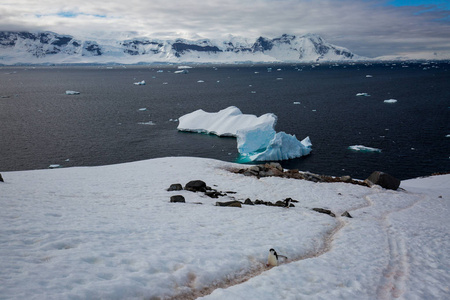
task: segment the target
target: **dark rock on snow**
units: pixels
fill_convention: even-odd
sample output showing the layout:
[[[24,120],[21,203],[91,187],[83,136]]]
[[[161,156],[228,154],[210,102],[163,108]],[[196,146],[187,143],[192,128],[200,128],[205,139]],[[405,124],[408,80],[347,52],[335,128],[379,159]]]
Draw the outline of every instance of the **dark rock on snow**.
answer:
[[[313,210],[320,213],[327,214],[333,217],[336,217],[336,215],[329,210],[324,209],[320,208],[315,208],[311,209]]]
[[[397,190],[400,185],[400,180],[386,173],[378,171],[374,171],[365,181],[369,186],[378,185],[379,185],[384,188],[387,189]]]
[[[4,181],[1,174],[0,175],[0,182],[4,182]]]
[[[183,188],[181,184],[177,183],[178,184],[171,184],[171,185],[168,189],[167,191],[176,191],[183,190]]]
[[[254,205],[254,203],[248,198],[247,198],[244,203],[246,205]]]
[[[237,201],[230,201],[226,202],[216,202],[216,206],[220,206],[233,207],[242,207],[241,202]]]
[[[209,190],[205,192],[205,195],[210,197],[211,198],[218,198],[219,196],[223,196],[225,195],[215,190]]]
[[[175,195],[170,197],[170,202],[173,203],[185,203],[185,198],[181,195]]]
[[[184,188],[186,190],[194,192],[206,192],[207,188],[206,184],[204,181],[200,180],[194,180],[187,183]]]
[[[340,216],[344,217],[353,218],[349,213],[350,212],[346,211]]]

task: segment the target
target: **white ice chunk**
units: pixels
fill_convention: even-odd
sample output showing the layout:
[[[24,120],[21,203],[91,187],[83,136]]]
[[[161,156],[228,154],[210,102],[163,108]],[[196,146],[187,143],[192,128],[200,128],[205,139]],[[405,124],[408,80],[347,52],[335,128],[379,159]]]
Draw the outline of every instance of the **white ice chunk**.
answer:
[[[395,103],[398,101],[395,99],[388,99],[383,101],[385,102],[383,103]]]
[[[369,147],[361,145],[352,145],[354,146],[349,146],[348,149],[356,151],[365,152],[381,152],[381,149]]]
[[[309,154],[311,151],[311,143],[308,137],[301,141],[297,140],[295,136],[281,132],[277,133],[274,128],[277,120],[276,115],[270,113],[257,117],[253,115],[244,114],[236,107],[232,106],[215,113],[208,113],[200,109],[179,118],[178,130],[205,133],[212,133],[221,136],[233,136],[237,137],[237,147],[240,154],[240,162],[286,160]]]
[[[298,105],[302,103],[299,102],[293,102],[294,105]]]
[[[365,97],[371,96],[367,93],[357,93],[356,96],[367,96]]]
[[[139,125],[157,125],[152,121],[148,121],[150,122],[138,122]]]
[[[184,69],[180,70],[174,71],[174,74],[187,74],[190,72],[186,69]]]
[[[276,122],[277,118],[274,114],[269,113],[258,117],[248,114],[243,114],[236,106],[231,106],[216,113],[208,113],[201,109],[195,111],[191,113],[184,115],[179,118],[179,124],[177,129],[181,131],[187,131],[203,133],[215,134],[219,136],[235,136],[238,130],[247,128],[262,124],[269,124],[273,128]]]
[[[48,168],[52,169],[56,168],[60,168],[62,166],[58,164],[51,164],[51,166],[50,164]]]
[[[135,82],[134,85],[145,85],[146,84],[145,80],[143,80],[139,82]]]
[[[77,95],[81,93],[77,91],[68,90],[64,93],[66,93],[66,95]]]

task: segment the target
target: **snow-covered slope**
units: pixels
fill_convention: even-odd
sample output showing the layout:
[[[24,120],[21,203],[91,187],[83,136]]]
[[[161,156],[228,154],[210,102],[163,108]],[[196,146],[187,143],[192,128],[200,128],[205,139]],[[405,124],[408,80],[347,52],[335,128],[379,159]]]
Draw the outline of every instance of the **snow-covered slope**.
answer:
[[[345,183],[314,183],[310,181],[275,177],[256,177],[233,173],[226,170],[243,166],[207,159],[198,158],[170,157],[109,166],[68,168],[1,173],[5,182],[0,182],[0,299],[137,299],[194,299],[200,295],[205,299],[265,299],[448,299],[450,276],[450,240],[448,236],[450,221],[450,174],[403,181],[400,190],[394,191],[375,186],[371,188]],[[173,183],[185,184],[194,179],[202,180],[219,191],[232,191],[218,199],[185,190],[169,191],[165,190]],[[245,200],[278,201],[288,197],[298,201],[292,208],[257,205],[244,205],[240,208],[215,206],[216,201]],[[265,266],[270,247],[289,260],[272,269]],[[169,203],[170,196],[183,195],[187,203]],[[324,207],[336,214],[336,218],[311,210]],[[341,216],[347,210],[353,218]]]
[[[272,39],[261,37],[255,40],[229,35],[226,40],[212,40],[208,39],[194,40],[179,39],[171,40],[162,40],[147,38],[137,38],[125,40],[101,40],[95,41],[49,32],[14,32],[2,31],[0,35],[0,64],[9,65],[19,63],[106,63],[111,62],[118,63],[187,62],[271,62],[275,61],[284,62],[343,61],[365,59],[344,48],[330,44],[317,35],[310,34],[298,36],[284,34],[280,37]]]

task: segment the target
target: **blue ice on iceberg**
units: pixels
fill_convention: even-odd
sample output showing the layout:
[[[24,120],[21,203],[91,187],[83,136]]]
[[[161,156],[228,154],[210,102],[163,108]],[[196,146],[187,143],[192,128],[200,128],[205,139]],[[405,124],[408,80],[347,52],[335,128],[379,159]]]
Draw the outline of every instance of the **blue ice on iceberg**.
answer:
[[[178,130],[215,134],[219,136],[233,136],[237,138],[237,147],[240,155],[239,162],[266,161],[271,161],[286,160],[310,154],[312,145],[309,136],[300,142],[294,135],[288,134],[284,132],[275,132],[275,127],[277,119],[276,115],[268,113],[256,118],[256,115],[243,114],[237,107],[231,106],[216,113],[209,113],[202,110],[201,109],[185,115],[179,118]]]
[[[237,136],[238,151],[240,154],[239,162],[245,163],[255,161],[273,161],[286,160],[295,158],[310,154],[312,145],[312,144],[308,136],[300,142],[295,135],[291,135],[284,132],[276,132],[273,128],[266,125],[261,125],[251,128],[245,129],[238,131]]]

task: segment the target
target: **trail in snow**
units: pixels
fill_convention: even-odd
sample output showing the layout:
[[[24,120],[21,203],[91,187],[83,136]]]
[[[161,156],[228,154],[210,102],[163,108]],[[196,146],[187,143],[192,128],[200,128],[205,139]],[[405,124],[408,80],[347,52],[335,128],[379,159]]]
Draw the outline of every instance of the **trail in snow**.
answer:
[[[199,290],[194,289],[194,284],[188,284],[192,289],[190,292],[177,295],[173,297],[169,297],[168,299],[173,300],[188,300],[195,299],[209,295],[215,290],[220,288],[223,289],[229,288],[229,287],[241,284],[251,279],[260,275],[264,272],[274,268],[258,262],[253,270],[239,277],[226,279],[225,281],[215,284],[209,287],[205,287]],[[285,263],[281,264],[286,264],[294,262],[318,257],[331,250],[333,238],[338,231],[344,226],[344,222],[338,218],[338,223],[324,238],[319,248],[305,255],[299,256],[298,258],[290,259]],[[195,278],[192,278],[191,282],[195,282]]]
[[[352,212],[363,209],[368,209],[372,208],[375,212],[375,216],[383,230],[386,236],[386,251],[389,257],[387,265],[382,273],[382,277],[376,291],[379,299],[395,299],[400,297],[404,291],[409,269],[405,240],[400,232],[390,224],[389,217],[393,214],[409,209],[418,203],[422,198],[412,201],[407,202],[397,201],[391,197],[398,198],[402,198],[402,192],[396,191],[386,191],[376,186],[375,190],[363,196],[367,203],[349,211]],[[209,295],[219,288],[224,289],[241,284],[255,277],[256,277],[273,268],[261,264],[256,269],[240,277],[225,281],[219,284],[199,290],[194,290],[188,294],[179,295],[169,299],[194,299]],[[350,222],[341,217],[337,218],[338,223],[324,238],[320,247],[312,252],[294,259],[289,260],[287,264],[307,259],[312,259],[317,258],[330,251],[336,234]],[[391,193],[389,199],[386,199],[386,193]],[[377,214],[381,212],[381,216]]]
[[[211,286],[196,290],[193,285],[190,285],[192,289],[190,292],[177,295],[173,297],[169,297],[170,300],[188,300],[195,299],[209,295],[217,289],[224,289],[241,284],[255,277],[259,276],[263,273],[275,267],[273,267],[257,262],[255,268],[251,271],[239,277],[229,279]],[[283,264],[287,264],[307,259],[313,259],[321,256],[331,250],[335,235],[348,223],[342,219],[346,217],[340,217],[339,213],[337,219],[338,223],[323,239],[321,245],[317,248],[306,254],[289,260]],[[372,194],[369,194],[362,197],[368,202],[366,204],[355,208],[349,211],[354,211],[360,209],[369,207],[373,204],[367,197]]]
[[[400,230],[391,224],[391,217],[397,213],[411,208],[421,201],[423,197],[419,195],[419,199],[413,200],[416,195],[409,195],[409,202],[402,201],[402,192],[391,192],[390,198],[386,199],[386,195],[380,194],[367,195],[367,199],[375,206],[381,207],[379,221],[386,236],[386,240],[388,257],[388,262],[382,274],[377,290],[377,299],[395,299],[400,297],[405,291],[405,284],[408,276],[409,270],[408,254],[405,239]]]

